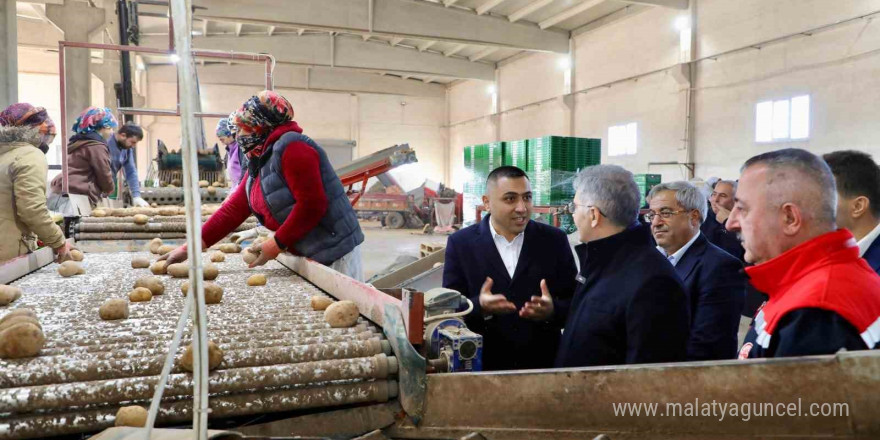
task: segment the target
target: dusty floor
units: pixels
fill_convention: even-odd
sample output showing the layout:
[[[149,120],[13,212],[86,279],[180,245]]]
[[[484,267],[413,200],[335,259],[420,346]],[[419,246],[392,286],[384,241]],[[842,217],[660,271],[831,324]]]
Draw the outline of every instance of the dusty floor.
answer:
[[[361,227],[365,234],[365,240],[362,250],[362,258],[364,266],[364,274],[367,279],[394,263],[398,256],[405,255],[419,257],[420,243],[446,243],[447,235],[423,235],[419,229],[401,229],[395,230],[385,229],[377,222],[361,221]]]

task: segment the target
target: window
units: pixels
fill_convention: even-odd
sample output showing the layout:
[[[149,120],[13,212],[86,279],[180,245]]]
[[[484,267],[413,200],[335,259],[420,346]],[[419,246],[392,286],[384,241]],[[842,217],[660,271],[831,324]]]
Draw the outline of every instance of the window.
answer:
[[[810,95],[804,95],[784,100],[758,102],[756,108],[756,142],[771,142],[783,140],[792,140],[805,139],[809,137],[810,113]]]
[[[608,129],[608,156],[635,155],[637,150],[637,123],[628,123],[628,124],[613,126]]]

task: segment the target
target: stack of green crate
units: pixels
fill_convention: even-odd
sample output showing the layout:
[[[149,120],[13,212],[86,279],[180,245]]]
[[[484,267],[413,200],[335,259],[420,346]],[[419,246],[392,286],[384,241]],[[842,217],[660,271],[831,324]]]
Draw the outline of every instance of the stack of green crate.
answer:
[[[634,177],[636,183],[639,188],[640,196],[640,207],[646,207],[646,197],[647,195],[653,187],[661,183],[661,175],[657,174],[635,174]]]
[[[526,171],[530,171],[528,160],[528,140],[522,140],[506,142],[503,158],[503,165],[514,166]]]
[[[575,192],[572,185],[573,180],[578,170],[601,163],[601,139],[576,138],[553,136],[528,139],[527,155],[528,159],[528,167],[532,178],[533,196],[534,205],[563,205],[572,200]]]

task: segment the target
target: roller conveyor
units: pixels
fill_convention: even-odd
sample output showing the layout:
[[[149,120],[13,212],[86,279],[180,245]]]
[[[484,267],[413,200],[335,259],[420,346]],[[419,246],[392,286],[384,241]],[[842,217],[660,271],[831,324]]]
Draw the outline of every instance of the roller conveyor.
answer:
[[[98,317],[98,307],[108,298],[126,298],[138,277],[153,276],[148,269],[131,269],[130,260],[137,256],[153,256],[146,253],[115,253],[87,253],[82,265],[87,274],[69,278],[61,278],[54,263],[11,283],[23,289],[23,297],[7,308],[33,308],[41,323],[47,342],[39,357],[0,361],[0,438],[37,438],[98,431],[113,425],[118,407],[135,404],[148,407],[178,318],[185,300],[180,288],[185,280],[160,275],[166,291],[147,302],[129,304],[129,319],[105,322]],[[207,306],[209,339],[225,351],[222,365],[210,375],[212,419],[385,401],[397,397],[397,361],[378,327],[362,318],[353,328],[332,328],[323,321],[323,313],[310,310],[310,297],[324,292],[274,261],[259,269],[247,269],[239,254],[227,254],[226,262],[216,263],[221,275],[213,281],[224,288],[222,303]],[[164,395],[158,423],[176,423],[191,419],[192,376],[174,365]],[[267,274],[267,286],[246,287],[245,278],[256,272]],[[186,330],[178,357],[190,342],[190,330]]]

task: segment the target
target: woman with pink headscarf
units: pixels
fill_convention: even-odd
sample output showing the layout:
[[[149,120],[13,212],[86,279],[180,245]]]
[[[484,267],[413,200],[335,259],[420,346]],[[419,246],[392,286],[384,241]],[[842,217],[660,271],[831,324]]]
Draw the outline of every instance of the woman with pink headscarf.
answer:
[[[0,262],[8,260],[31,252],[37,248],[37,239],[53,249],[59,263],[70,258],[70,248],[59,226],[54,223],[47,208],[46,199],[46,182],[48,166],[45,154],[55,135],[55,127],[45,109],[24,103],[17,103],[0,112]]]

